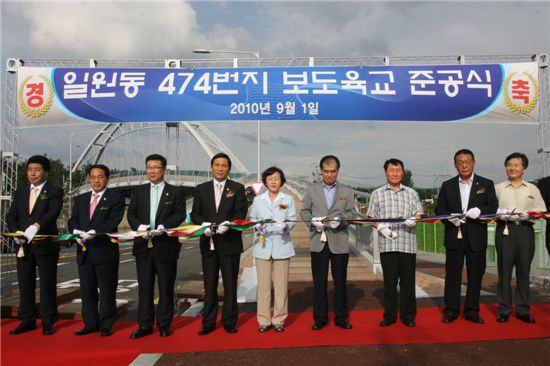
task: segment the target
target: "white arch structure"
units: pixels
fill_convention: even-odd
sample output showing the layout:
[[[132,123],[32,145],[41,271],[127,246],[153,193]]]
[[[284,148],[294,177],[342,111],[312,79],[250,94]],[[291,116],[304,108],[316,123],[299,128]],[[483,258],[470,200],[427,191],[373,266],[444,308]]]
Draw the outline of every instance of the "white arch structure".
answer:
[[[89,161],[93,164],[98,163],[105,149],[120,137],[143,130],[155,128],[165,128],[166,124],[150,125],[149,123],[145,128],[143,123],[111,123],[105,125],[93,138],[84,150],[72,168],[72,173],[76,172],[83,163]],[[213,157],[217,152],[222,151],[229,155],[232,161],[232,165],[235,170],[242,173],[250,173],[242,162],[219,137],[201,123],[183,122],[177,122],[186,128],[191,135],[198,143],[209,158]]]

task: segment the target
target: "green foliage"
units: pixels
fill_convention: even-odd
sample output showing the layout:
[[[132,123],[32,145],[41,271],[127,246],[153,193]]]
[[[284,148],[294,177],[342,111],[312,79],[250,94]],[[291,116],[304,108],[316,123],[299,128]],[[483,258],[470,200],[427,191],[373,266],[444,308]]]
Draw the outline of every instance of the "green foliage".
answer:
[[[444,225],[440,222],[435,223],[418,223],[416,226],[417,248],[419,250],[434,253],[445,253],[444,242]]]
[[[414,188],[414,181],[412,178],[412,172],[410,171],[411,170],[405,169],[403,177],[402,184],[409,187]]]

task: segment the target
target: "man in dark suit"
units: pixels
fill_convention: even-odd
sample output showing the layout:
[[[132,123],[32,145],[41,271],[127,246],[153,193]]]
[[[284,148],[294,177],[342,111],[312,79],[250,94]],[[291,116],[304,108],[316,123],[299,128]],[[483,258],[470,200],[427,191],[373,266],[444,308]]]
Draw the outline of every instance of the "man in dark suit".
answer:
[[[236,295],[237,295],[237,283],[240,261],[240,255],[243,251],[241,231],[229,230],[228,225],[230,221],[238,219],[245,219],[247,212],[248,206],[243,185],[227,178],[231,168],[231,161],[228,155],[219,152],[211,160],[211,169],[214,180],[198,185],[195,191],[191,217],[193,222],[208,227],[200,238],[200,247],[204,280],[205,296],[202,325],[198,335],[206,335],[214,330],[218,308],[217,290],[220,268],[222,275],[224,290],[224,298],[222,312],[222,324],[228,333],[236,333],[238,314]]]
[[[101,336],[112,336],[112,326],[117,316],[116,301],[116,292],[118,283],[119,249],[117,244],[112,243],[106,233],[116,232],[119,224],[124,215],[124,197],[120,194],[107,188],[110,172],[107,166],[99,164],[90,166],[88,173],[89,181],[92,191],[81,195],[76,198],[68,225],[69,231],[80,236],[79,244],[77,248],[77,260],[79,273],[82,304],[82,315],[85,327],[74,333],[79,336],[89,334],[101,330]]]
[[[550,176],[539,179],[538,186],[541,194],[547,208],[550,208]],[[550,254],[550,219],[547,219],[546,232],[546,246],[549,256]]]
[[[456,319],[460,312],[460,300],[462,277],[462,272],[465,256],[468,281],[464,312],[465,319],[480,324],[485,323],[479,315],[479,305],[481,285],[486,266],[487,228],[486,222],[478,219],[481,214],[494,214],[497,210],[498,204],[493,181],[474,174],[475,160],[473,152],[467,149],[457,151],[454,157],[454,164],[459,175],[444,182],[441,187],[435,211],[437,215],[465,214],[464,218],[454,218],[447,220],[443,220],[445,227],[445,235],[444,244],[446,249],[445,278],[445,287],[444,292],[445,306],[443,318],[443,323],[450,323]]]
[[[58,320],[56,292],[57,266],[59,255],[59,246],[49,237],[39,241],[33,241],[34,235],[58,235],[56,222],[61,210],[63,202],[63,190],[47,181],[50,168],[50,162],[46,157],[37,155],[29,158],[27,162],[27,178],[29,183],[22,186],[15,193],[12,204],[6,217],[8,230],[12,232],[20,231],[24,233],[25,239],[17,239],[21,246],[17,258],[17,265],[18,283],[20,298],[18,317],[21,323],[9,333],[13,335],[36,329],[35,295],[36,281],[36,267],[38,267],[40,279],[40,315],[42,319],[43,335],[50,335],[55,333],[54,323]]]
[[[168,237],[163,230],[179,226],[186,218],[185,198],[180,188],[169,184],[164,181],[167,161],[163,156],[156,154],[146,157],[146,173],[150,183],[139,186],[133,191],[128,210],[127,218],[132,230],[147,231],[143,236],[135,239],[133,247],[133,254],[136,258],[136,264],[139,288],[138,317],[139,328],[132,333],[130,338],[135,339],[152,334],[155,317],[154,302],[155,274],[158,278],[159,299],[156,311],[156,321],[160,336],[164,337],[172,335],[171,323],[174,311],[174,288],[177,271],[177,266],[181,245],[177,237]]]

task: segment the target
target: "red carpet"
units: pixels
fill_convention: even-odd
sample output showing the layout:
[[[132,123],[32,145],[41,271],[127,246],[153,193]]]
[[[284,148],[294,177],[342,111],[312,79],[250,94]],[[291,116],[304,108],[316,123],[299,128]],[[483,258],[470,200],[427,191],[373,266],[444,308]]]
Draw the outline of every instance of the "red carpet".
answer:
[[[335,345],[403,344],[465,342],[487,340],[542,338],[550,337],[550,304],[537,305],[533,306],[532,314],[537,320],[536,324],[526,324],[512,317],[508,323],[497,323],[495,319],[496,305],[482,305],[481,315],[488,323],[479,325],[460,319],[449,325],[441,323],[441,308],[419,308],[416,328],[408,328],[399,323],[384,329],[378,326],[382,316],[382,310],[352,311],[351,316],[352,330],[344,330],[331,325],[320,331],[311,331],[312,319],[311,313],[290,314],[285,332],[277,333],[272,330],[264,334],[258,333],[255,313],[241,313],[239,321],[239,333],[229,335],[221,328],[206,336],[198,337],[197,332],[200,327],[200,319],[176,318],[174,322],[174,334],[167,338],[160,338],[156,329],[154,334],[138,340],[130,340],[129,335],[136,325],[130,322],[116,322],[114,335],[105,339],[96,334],[78,337],[72,334],[83,326],[81,322],[65,320],[56,323],[57,333],[48,337],[41,335],[41,329],[16,336],[9,335],[9,331],[19,323],[14,319],[2,319],[1,326],[2,365],[99,365],[128,365],[141,353],[174,353],[251,348],[279,348]]]

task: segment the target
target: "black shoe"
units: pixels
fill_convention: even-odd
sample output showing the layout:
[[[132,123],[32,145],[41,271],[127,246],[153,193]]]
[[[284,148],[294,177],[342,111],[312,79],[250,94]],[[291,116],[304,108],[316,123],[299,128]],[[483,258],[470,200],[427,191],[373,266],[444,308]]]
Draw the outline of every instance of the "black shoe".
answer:
[[[145,336],[150,335],[153,333],[153,329],[149,327],[139,327],[138,329],[133,332],[130,336],[131,339],[137,339]]]
[[[403,324],[408,327],[415,327],[416,325],[415,321],[413,320],[403,320]]]
[[[172,326],[169,326],[165,327],[159,328],[159,332],[161,337],[167,337],[171,335],[172,335],[173,331],[171,327]]]
[[[326,324],[318,321],[315,321],[312,327],[312,330],[320,330],[326,326]]]
[[[107,337],[112,335],[113,334],[112,329],[113,328],[102,328],[101,331],[101,336],[103,337]]]
[[[353,328],[351,324],[350,324],[346,321],[338,323],[335,324],[336,326],[341,328],[344,329],[351,329]]]
[[[46,323],[42,325],[42,331],[43,335],[52,335],[55,333],[55,329],[53,325],[48,323]]]
[[[258,329],[259,331],[259,332],[263,333],[268,331],[271,327],[271,325],[260,325]]]
[[[526,323],[532,324],[536,322],[534,316],[533,318],[530,314],[527,314],[523,315],[517,315],[517,318],[522,321]]]
[[[456,320],[458,316],[454,314],[450,313],[444,313],[443,317],[442,322],[447,324],[451,323],[455,320]]]
[[[468,321],[470,321],[477,324],[483,324],[485,323],[483,319],[477,314],[472,314],[474,315],[465,315],[465,319]]]
[[[27,323],[21,322],[17,327],[13,329],[9,332],[11,335],[15,335],[30,331],[36,329],[36,324],[34,323]]]
[[[509,318],[509,315],[502,314],[498,314],[497,317],[497,322],[502,323],[508,322]]]
[[[395,323],[395,321],[392,321],[387,319],[383,319],[380,323],[379,325],[382,327],[387,327]]]
[[[214,331],[215,328],[213,327],[211,328],[203,327],[199,330],[198,335],[201,336],[206,335]]]
[[[239,332],[238,331],[238,329],[234,326],[225,326],[224,328],[226,332],[231,334]]]
[[[98,332],[98,329],[96,328],[92,328],[85,326],[85,327],[73,333],[77,336],[81,336],[89,334],[96,332]]]
[[[275,325],[274,327],[275,331],[279,332],[283,332],[285,329],[283,325]]]

